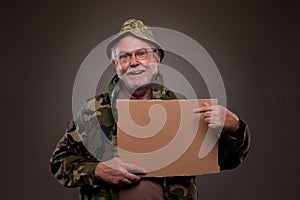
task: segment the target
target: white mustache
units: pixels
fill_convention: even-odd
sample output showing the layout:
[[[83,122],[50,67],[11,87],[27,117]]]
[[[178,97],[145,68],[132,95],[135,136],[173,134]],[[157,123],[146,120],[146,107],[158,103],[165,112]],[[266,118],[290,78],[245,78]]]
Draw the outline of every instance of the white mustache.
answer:
[[[133,73],[139,71],[146,71],[146,68],[142,66],[138,66],[138,67],[131,68],[127,70],[126,75],[130,74],[128,73]]]

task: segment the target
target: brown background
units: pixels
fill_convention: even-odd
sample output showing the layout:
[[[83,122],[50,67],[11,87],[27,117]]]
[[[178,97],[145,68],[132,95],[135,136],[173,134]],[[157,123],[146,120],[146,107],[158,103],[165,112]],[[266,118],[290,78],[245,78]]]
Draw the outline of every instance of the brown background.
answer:
[[[96,45],[118,31],[121,23],[129,17],[141,17],[152,26],[164,27],[177,30],[188,35],[197,41],[207,50],[218,66],[224,81],[228,98],[228,106],[248,122],[252,135],[252,148],[245,162],[238,169],[214,175],[198,177],[199,195],[201,200],[228,199],[242,199],[246,200],[259,199],[296,199],[298,195],[299,177],[299,126],[298,119],[299,85],[298,81],[299,55],[299,6],[292,1],[286,3],[273,1],[220,1],[215,0],[205,1],[140,1],[1,1],[1,33],[1,115],[1,199],[78,199],[78,190],[62,188],[49,172],[48,160],[58,140],[62,136],[67,122],[71,117],[71,102],[72,88],[76,73],[85,57]]]

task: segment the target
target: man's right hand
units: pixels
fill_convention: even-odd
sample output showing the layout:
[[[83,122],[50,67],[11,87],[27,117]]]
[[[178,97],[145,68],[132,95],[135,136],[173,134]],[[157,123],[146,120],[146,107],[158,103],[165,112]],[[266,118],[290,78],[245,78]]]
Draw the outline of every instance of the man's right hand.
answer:
[[[110,160],[104,162],[100,162],[96,167],[95,171],[95,175],[97,178],[102,180],[109,184],[116,185],[114,186],[119,186],[131,184],[140,181],[140,177],[130,172],[145,174],[146,174],[146,170],[136,165],[122,162],[118,157],[117,159],[117,157]]]

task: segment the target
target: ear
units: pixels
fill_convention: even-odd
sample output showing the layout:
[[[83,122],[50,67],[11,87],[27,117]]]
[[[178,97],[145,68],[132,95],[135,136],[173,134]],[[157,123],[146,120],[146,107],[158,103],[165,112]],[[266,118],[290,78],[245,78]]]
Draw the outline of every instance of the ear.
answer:
[[[157,62],[160,63],[161,59],[161,52],[162,51],[158,50],[157,55]]]
[[[115,71],[118,64],[118,62],[114,60],[112,60],[112,64],[114,68]]]

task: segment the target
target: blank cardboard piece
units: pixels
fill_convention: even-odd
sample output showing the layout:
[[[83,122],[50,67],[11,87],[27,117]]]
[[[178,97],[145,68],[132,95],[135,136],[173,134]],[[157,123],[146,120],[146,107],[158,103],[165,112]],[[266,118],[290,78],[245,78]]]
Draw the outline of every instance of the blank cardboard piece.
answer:
[[[202,106],[205,101],[212,105],[217,105],[217,99],[197,99],[194,100],[117,100],[118,120],[117,125],[118,143],[118,155],[122,161],[139,165],[147,170],[147,177],[183,176],[187,176],[218,173],[220,170],[218,164],[218,154],[217,133],[208,127],[204,120],[202,113],[194,113],[193,109]],[[203,147],[207,149],[203,155]],[[199,152],[202,146],[202,153]],[[205,145],[203,142],[205,137]]]

